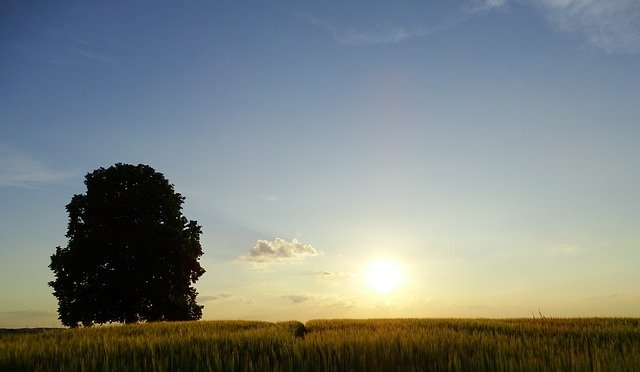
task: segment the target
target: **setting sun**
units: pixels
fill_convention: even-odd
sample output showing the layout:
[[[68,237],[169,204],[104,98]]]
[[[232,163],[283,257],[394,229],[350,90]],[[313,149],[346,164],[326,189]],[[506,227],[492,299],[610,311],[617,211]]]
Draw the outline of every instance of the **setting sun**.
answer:
[[[377,261],[368,266],[365,270],[365,279],[368,285],[377,292],[385,293],[394,290],[402,281],[401,268],[395,263],[390,261],[380,260],[382,261]]]

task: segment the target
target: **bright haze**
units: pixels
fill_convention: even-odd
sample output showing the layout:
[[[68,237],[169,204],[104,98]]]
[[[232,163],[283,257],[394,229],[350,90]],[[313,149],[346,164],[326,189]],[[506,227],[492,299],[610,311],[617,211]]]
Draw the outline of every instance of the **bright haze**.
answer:
[[[46,283],[54,278],[47,266],[57,245],[66,246],[67,204],[73,195],[84,192],[84,174],[116,163],[147,164],[165,175],[186,198],[184,215],[203,226],[201,265],[208,271],[197,284],[205,319],[307,320],[312,318],[419,317],[513,317],[550,316],[640,316],[640,2],[633,0],[443,0],[406,2],[255,2],[251,1],[179,2],[2,2],[0,13],[0,327],[58,326],[55,299]]]

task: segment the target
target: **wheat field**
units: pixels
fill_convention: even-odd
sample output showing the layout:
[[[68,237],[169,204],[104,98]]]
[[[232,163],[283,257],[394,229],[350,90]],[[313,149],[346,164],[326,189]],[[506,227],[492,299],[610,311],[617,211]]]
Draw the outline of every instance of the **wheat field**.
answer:
[[[640,318],[559,318],[555,319],[350,319],[312,320],[303,325],[299,322],[207,321],[118,325],[92,328],[66,329],[26,332],[0,331],[0,371],[147,371],[160,370],[183,371],[316,371],[395,371],[454,370],[490,371],[511,370],[638,370],[640,365]]]

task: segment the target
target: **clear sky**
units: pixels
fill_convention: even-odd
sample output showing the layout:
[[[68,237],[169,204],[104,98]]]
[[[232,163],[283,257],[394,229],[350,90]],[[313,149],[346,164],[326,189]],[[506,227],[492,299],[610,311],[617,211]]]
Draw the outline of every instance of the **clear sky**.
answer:
[[[407,2],[267,2],[263,1],[169,2],[36,2],[4,1],[0,7],[0,327],[57,326],[57,303],[46,283],[54,278],[47,266],[57,245],[66,245],[66,205],[74,194],[83,193],[85,173],[120,162],[149,165],[165,175],[186,198],[183,213],[203,226],[201,265],[208,271],[197,284],[205,319],[303,320],[330,317],[528,317],[539,308],[544,316],[640,316],[640,3],[636,0],[440,0]]]

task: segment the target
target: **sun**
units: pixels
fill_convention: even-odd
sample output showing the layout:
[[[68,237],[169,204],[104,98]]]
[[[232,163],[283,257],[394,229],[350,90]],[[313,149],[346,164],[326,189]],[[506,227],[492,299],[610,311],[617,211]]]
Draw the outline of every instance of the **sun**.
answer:
[[[380,293],[384,293],[389,292],[397,288],[402,282],[402,270],[396,263],[385,260],[381,260],[373,263],[365,269],[365,280],[372,289]]]

